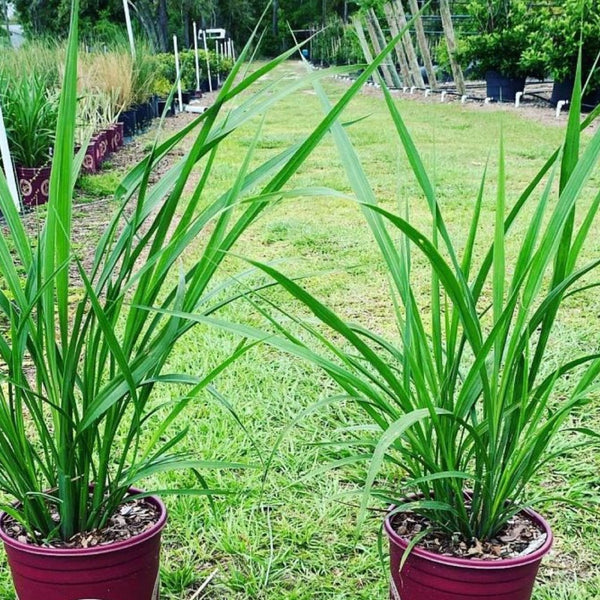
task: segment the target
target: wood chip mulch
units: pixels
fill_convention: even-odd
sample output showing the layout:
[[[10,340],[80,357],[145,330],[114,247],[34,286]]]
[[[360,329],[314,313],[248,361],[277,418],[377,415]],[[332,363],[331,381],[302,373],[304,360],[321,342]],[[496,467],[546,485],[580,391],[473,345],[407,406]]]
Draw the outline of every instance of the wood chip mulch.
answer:
[[[39,543],[31,537],[19,523],[10,518],[6,518],[6,524],[4,528],[5,533],[12,538],[22,543],[57,549],[79,549],[92,548],[111,544],[127,540],[150,529],[158,522],[160,515],[159,509],[144,499],[127,502],[122,505],[116,514],[111,517],[105,528],[77,534],[67,541],[59,540],[54,540],[50,542]],[[54,518],[58,523],[58,513]]]
[[[426,529],[432,529],[417,543],[417,547],[437,554],[465,559],[498,560],[512,558],[529,554],[542,546],[546,540],[546,533],[535,523],[527,517],[521,514],[514,516],[495,537],[488,540],[466,539],[458,533],[450,534],[433,528],[430,521],[426,518],[412,513],[399,513],[392,518],[393,527],[400,537],[408,541]]]

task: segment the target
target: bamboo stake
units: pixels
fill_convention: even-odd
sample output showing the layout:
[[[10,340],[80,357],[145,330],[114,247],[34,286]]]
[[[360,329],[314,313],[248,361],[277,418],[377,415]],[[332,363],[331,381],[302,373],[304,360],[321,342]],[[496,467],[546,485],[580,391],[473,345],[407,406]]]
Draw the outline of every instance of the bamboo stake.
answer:
[[[203,42],[206,59],[208,78],[209,90],[212,94],[213,90],[212,83],[212,79],[210,65],[210,61],[208,49],[207,45],[206,32],[207,31],[203,30]]]
[[[136,56],[136,52],[134,36],[132,26],[129,8],[128,4],[128,0],[123,0],[123,4],[124,8],[126,24],[128,36],[130,44],[131,52],[133,58],[137,57]]]
[[[457,47],[456,42],[450,7],[447,0],[440,0],[440,12],[447,46],[450,63],[455,85],[459,94],[463,95],[466,93],[466,89],[462,70],[456,58]]]
[[[220,57],[220,51],[219,46],[220,48],[220,42],[216,39],[215,46],[216,64],[219,65]],[[218,71],[217,72],[217,86],[220,87],[221,83],[220,79],[220,75]]]
[[[403,42],[407,57],[413,81],[417,87],[424,88],[425,84],[423,79],[421,73],[413,43],[409,30],[403,35]],[[406,15],[401,0],[395,0],[391,5],[400,30],[406,27],[407,23]]]
[[[389,53],[385,59],[385,63],[393,81],[395,87],[398,88],[402,87],[402,83],[396,69],[396,68]],[[374,9],[371,9],[371,14],[374,27],[382,49],[387,45],[386,39]]]
[[[382,50],[381,45],[372,22],[372,18],[369,9],[365,22],[373,50],[377,56]],[[388,87],[394,87],[394,83],[390,71],[389,73],[388,65],[384,62],[380,64],[379,69],[378,69],[381,73],[385,82]]]
[[[399,41],[396,45],[394,49],[400,67],[403,83],[403,85],[408,86],[413,85],[413,82],[408,64],[404,47],[402,41]],[[388,25],[390,29],[392,37],[396,38],[399,34],[398,26],[392,8],[389,4],[385,4],[384,9]]]
[[[197,27],[196,22],[193,22],[194,47],[195,55],[196,82],[196,91],[200,93],[200,74],[199,61],[198,42],[198,38]]]
[[[353,16],[352,21],[356,31],[365,59],[368,64],[371,64],[373,60],[373,57],[368,43],[366,38],[364,29],[362,21],[358,16]],[[382,82],[382,77],[378,69],[373,74]]]
[[[175,56],[176,73],[178,88],[178,95],[179,109],[181,113],[183,110],[182,92],[181,81],[181,74],[179,57],[177,37],[175,34],[173,37],[174,52]]]
[[[424,29],[421,14],[419,14],[419,7],[416,0],[408,0],[411,13],[416,16],[414,22],[417,39],[427,74],[430,87],[435,90],[438,86],[427,39]]]

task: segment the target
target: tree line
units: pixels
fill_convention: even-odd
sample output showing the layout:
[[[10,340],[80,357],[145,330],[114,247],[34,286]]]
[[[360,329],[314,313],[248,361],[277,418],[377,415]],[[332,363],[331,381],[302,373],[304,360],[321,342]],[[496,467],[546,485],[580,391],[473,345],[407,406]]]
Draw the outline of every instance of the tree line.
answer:
[[[276,53],[289,44],[292,38],[289,29],[305,29],[320,23],[325,23],[333,16],[347,17],[360,3],[349,0],[273,0],[269,6],[266,0],[129,0],[129,6],[137,32],[144,35],[158,51],[169,51],[173,34],[177,34],[184,44],[189,46],[191,42],[192,23],[196,22],[200,28],[218,27],[227,29],[229,35],[239,44],[243,44],[248,38],[263,12],[267,10],[263,48],[266,53]],[[22,25],[30,36],[64,37],[67,33],[71,0],[15,0],[14,5]],[[81,30],[83,39],[89,39],[99,43],[109,41],[123,34],[124,14],[122,0],[81,0]]]

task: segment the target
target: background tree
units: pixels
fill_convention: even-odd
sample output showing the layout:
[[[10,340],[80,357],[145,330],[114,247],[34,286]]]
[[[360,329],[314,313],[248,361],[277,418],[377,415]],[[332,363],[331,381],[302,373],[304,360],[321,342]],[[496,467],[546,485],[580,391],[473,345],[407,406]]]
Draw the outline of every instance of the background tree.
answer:
[[[133,20],[139,34],[143,34],[158,51],[170,51],[172,34],[178,34],[184,46],[192,46],[192,24],[195,20],[201,28],[224,27],[239,46],[245,43],[267,4],[266,0],[129,0]],[[274,53],[294,43],[288,27],[297,30],[320,26],[334,16],[345,17],[358,8],[358,3],[350,0],[274,0],[274,30],[270,31],[267,47]],[[19,18],[29,36],[40,36],[63,37],[67,34],[70,0],[16,0],[15,5]],[[124,20],[122,0],[81,0],[81,32],[84,39],[95,40],[115,28],[124,32]],[[264,28],[273,29],[268,19]]]

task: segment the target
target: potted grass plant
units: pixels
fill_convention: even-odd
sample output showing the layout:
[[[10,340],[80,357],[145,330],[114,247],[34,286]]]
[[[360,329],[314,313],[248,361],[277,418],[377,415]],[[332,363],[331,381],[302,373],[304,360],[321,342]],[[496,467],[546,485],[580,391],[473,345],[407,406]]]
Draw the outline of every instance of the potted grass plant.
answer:
[[[136,115],[136,125],[139,131],[147,128],[156,115],[153,104],[154,85],[157,75],[157,62],[154,57],[147,48],[141,47],[137,50],[133,66],[133,79],[132,83],[134,108]]]
[[[57,119],[58,105],[53,91],[47,88],[46,81],[35,73],[15,73],[0,75],[0,94],[10,149],[15,165],[22,201],[25,206],[41,205],[47,202],[49,190],[50,165]]]
[[[131,137],[136,131],[136,117],[135,112],[132,108],[136,100],[136,90],[135,66],[129,50],[118,46],[108,51],[100,53],[86,53],[79,56],[79,89],[81,96],[82,109],[86,106],[88,96],[96,97],[102,100],[99,105],[100,119],[88,114],[85,120],[92,121],[102,121],[116,133],[116,141],[108,145],[114,148],[122,145],[124,136]]]
[[[579,130],[591,124],[599,109],[580,125],[581,86],[576,82],[565,141],[530,182],[509,211],[507,203],[507,175],[502,142],[499,153],[493,242],[478,242],[487,194],[484,173],[466,237],[457,242],[448,231],[434,186],[391,94],[383,88],[392,120],[430,213],[431,230],[423,230],[410,223],[410,206],[398,215],[381,207],[342,124],[331,128],[349,181],[383,259],[391,286],[393,314],[399,336],[390,339],[367,327],[350,322],[274,267],[251,261],[309,311],[298,314],[267,297],[247,295],[271,326],[263,330],[201,318],[250,339],[261,340],[324,369],[343,389],[343,399],[353,401],[364,419],[341,428],[346,437],[327,441],[329,446],[348,449],[333,465],[366,464],[366,479],[360,505],[361,522],[373,495],[391,506],[383,527],[390,540],[391,598],[398,600],[530,599],[539,563],[552,544],[552,533],[546,521],[531,508],[556,499],[552,489],[545,496],[531,492],[529,484],[541,468],[577,447],[598,442],[598,434],[572,425],[570,419],[591,401],[600,381],[600,353],[593,348],[578,355],[561,355],[554,334],[563,302],[598,286],[599,258],[582,264],[582,249],[593,237],[600,196],[587,186],[600,160],[600,133],[597,129],[584,145]],[[377,475],[386,464],[396,478],[383,485]],[[341,400],[338,396],[314,405],[312,411]],[[324,106],[329,102],[320,85],[315,86]],[[424,259],[426,267],[413,272]]]
[[[198,486],[160,493],[212,494],[201,471],[217,468],[243,468],[243,464],[198,459],[177,449],[187,430],[181,418],[187,405],[254,342],[243,343],[213,370],[195,375],[172,373],[166,364],[178,342],[196,323],[175,313],[179,311],[208,315],[239,296],[230,279],[215,280],[215,273],[236,241],[278,195],[310,193],[286,189],[288,182],[323,138],[352,95],[359,92],[363,79],[342,97],[333,111],[294,145],[260,163],[253,157],[261,132],[256,117],[272,109],[281,98],[293,94],[324,74],[315,73],[305,80],[258,82],[295,52],[294,48],[243,76],[249,45],[243,52],[212,106],[180,131],[154,146],[147,157],[125,177],[115,194],[116,211],[89,257],[73,241],[73,190],[83,150],[73,159],[77,109],[78,1],[74,0],[58,121],[47,214],[40,232],[30,233],[20,220],[4,178],[0,173],[0,207],[7,223],[0,240],[0,313],[5,324],[0,333],[0,484],[3,494],[0,536],[5,546],[19,600],[79,600],[90,597],[105,600],[157,600],[160,534],[166,520],[165,507],[151,489],[139,490],[142,482],[167,470],[191,469],[198,474]],[[256,134],[233,179],[232,187],[212,202],[205,202],[205,193],[219,175],[212,170],[219,160],[220,144],[241,127],[254,123]],[[191,147],[152,185],[150,176],[166,155],[192,133]],[[160,392],[163,385],[185,385],[181,398],[161,401]],[[198,238],[203,240],[183,262],[182,255]],[[189,177],[201,167],[197,180]]]

